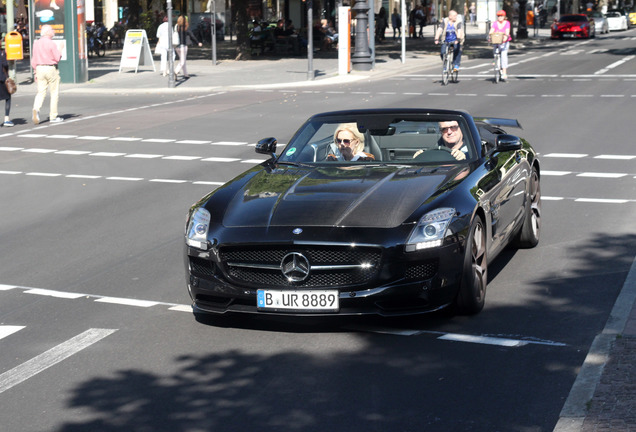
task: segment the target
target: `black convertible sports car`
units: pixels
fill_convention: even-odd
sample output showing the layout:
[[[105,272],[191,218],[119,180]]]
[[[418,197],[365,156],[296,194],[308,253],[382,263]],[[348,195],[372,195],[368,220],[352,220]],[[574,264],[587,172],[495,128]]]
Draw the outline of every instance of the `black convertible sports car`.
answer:
[[[536,153],[527,141],[506,133],[501,127],[521,127],[516,120],[474,117],[463,111],[420,109],[384,109],[332,112],[315,115],[305,122],[278,156],[276,138],[259,140],[255,152],[272,156],[201,199],[189,210],[185,232],[185,264],[188,288],[195,314],[236,312],[301,315],[337,315],[377,314],[387,316],[428,312],[451,306],[459,314],[476,314],[484,307],[488,263],[510,243],[518,247],[534,247],[539,241],[541,215],[540,170]]]

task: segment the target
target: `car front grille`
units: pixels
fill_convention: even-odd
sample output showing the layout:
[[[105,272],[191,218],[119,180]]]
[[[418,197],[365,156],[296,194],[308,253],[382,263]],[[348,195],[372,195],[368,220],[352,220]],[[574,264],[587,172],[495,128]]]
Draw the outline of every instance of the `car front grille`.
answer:
[[[431,260],[433,261],[426,262],[408,267],[405,273],[405,278],[408,280],[425,280],[429,279],[433,277],[437,274],[438,268],[438,260]]]
[[[331,246],[291,246],[289,247],[224,247],[220,249],[219,254],[225,272],[231,282],[250,287],[295,287],[308,288],[317,287],[356,286],[368,283],[377,277],[381,256],[380,248],[367,247]],[[286,256],[291,253],[302,254],[307,260],[309,264],[308,276],[302,281],[291,281],[282,273],[281,264]]]

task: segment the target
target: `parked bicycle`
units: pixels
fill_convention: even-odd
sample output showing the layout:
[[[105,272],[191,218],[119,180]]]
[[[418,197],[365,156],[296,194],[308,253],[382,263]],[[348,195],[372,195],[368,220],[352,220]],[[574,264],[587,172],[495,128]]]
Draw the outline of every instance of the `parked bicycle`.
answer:
[[[443,54],[442,61],[443,65],[442,76],[442,84],[446,86],[451,79],[454,83],[458,82],[458,70],[453,68],[454,54],[454,47],[452,43],[442,42],[442,50]]]

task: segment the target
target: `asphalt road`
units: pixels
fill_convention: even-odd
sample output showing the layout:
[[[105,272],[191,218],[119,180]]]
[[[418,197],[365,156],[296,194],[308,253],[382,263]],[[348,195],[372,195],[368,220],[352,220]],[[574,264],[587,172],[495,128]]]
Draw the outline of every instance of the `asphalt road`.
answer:
[[[281,431],[551,431],[595,335],[602,330],[635,256],[636,170],[631,128],[636,101],[634,65],[634,30],[585,41],[551,42],[510,58],[510,83],[492,84],[488,59],[464,60],[459,83],[441,87],[438,67],[369,82],[333,86],[223,92],[190,96],[152,95],[119,96],[61,95],[65,113],[73,118],[57,126],[18,124],[7,137],[0,129],[0,244],[0,415],[3,431]],[[541,154],[544,232],[536,249],[504,252],[490,267],[486,308],[476,317],[429,316],[395,319],[362,318],[330,320],[235,317],[198,324],[189,311],[182,259],[185,214],[191,203],[264,158],[252,150],[257,139],[274,135],[284,144],[307,116],[320,111],[361,107],[417,107],[462,108],[476,115],[518,118],[524,128],[521,133]],[[12,111],[28,113],[33,99],[17,94]]]

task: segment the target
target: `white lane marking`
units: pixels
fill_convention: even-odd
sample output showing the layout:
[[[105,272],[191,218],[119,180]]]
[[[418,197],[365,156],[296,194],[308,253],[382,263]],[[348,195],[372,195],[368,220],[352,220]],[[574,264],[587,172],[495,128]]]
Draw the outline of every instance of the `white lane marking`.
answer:
[[[636,56],[632,55],[630,55],[605,67],[605,68],[599,70],[599,71],[595,72],[595,75],[600,75],[604,74],[610,70],[615,68],[635,58]]]
[[[565,153],[550,153],[548,154],[543,155],[543,157],[566,158],[583,158],[588,156],[588,154]]]
[[[36,148],[32,148],[30,149],[26,149],[22,150],[22,152],[33,153],[39,153],[44,154],[56,152],[58,150],[52,149],[46,149]]]
[[[211,157],[209,158],[201,159],[201,161],[220,162],[233,162],[241,160],[238,158],[233,158],[215,157]]]
[[[628,202],[631,200],[621,199],[608,199],[586,198],[577,198],[573,201],[577,202],[592,203],[598,203],[619,204],[623,204]]]
[[[51,173],[33,172],[29,172],[31,173],[27,173],[24,175],[31,176],[52,177],[57,177],[62,175],[63,174],[55,173]]]
[[[254,159],[248,159],[246,160],[241,160],[240,163],[258,164],[265,162],[264,160]]]
[[[440,340],[445,340],[468,343],[472,343],[492,345],[510,347],[518,347],[523,346],[527,344],[527,341],[510,339],[479,336],[466,335],[462,334],[446,334],[439,337]]]
[[[193,309],[192,306],[186,305],[175,305],[177,306],[170,307],[169,310],[176,311],[193,313]]]
[[[143,178],[129,177],[119,177],[115,176],[113,177],[106,177],[106,180],[126,181],[139,181],[144,180]]]
[[[25,326],[15,326],[3,325],[1,326],[0,327],[0,339],[2,339],[25,328]]]
[[[201,159],[201,157],[197,156],[182,156],[176,155],[174,156],[168,156],[162,157],[162,159],[169,160],[174,160],[189,161]]]
[[[22,172],[18,171],[0,171],[0,174],[14,175],[18,174],[22,174]]]
[[[565,199],[564,197],[558,197],[546,196],[542,196],[541,199],[543,201],[561,201]]]
[[[77,137],[77,139],[82,140],[89,140],[94,141],[103,140],[107,140],[108,138],[109,137],[99,136],[80,136],[82,137]]]
[[[172,183],[177,184],[186,183],[190,182],[188,180],[184,180],[168,179],[150,179],[149,182],[168,183]]]
[[[93,153],[90,153],[89,156],[102,157],[119,157],[124,155],[127,153],[108,152],[97,152]]]
[[[583,172],[578,174],[577,173],[577,177],[603,178],[620,178],[628,175],[624,173],[605,173],[587,172]]]
[[[235,146],[239,146],[245,145],[249,144],[246,142],[238,142],[224,141],[220,141],[218,142],[211,142],[211,145],[216,145]]]
[[[155,306],[159,304],[158,302],[141,300],[123,298],[107,297],[103,297],[95,300],[97,302],[115,304],[131,306],[141,307],[145,308]]]
[[[5,291],[17,288],[17,286],[13,285],[0,284],[0,291]]]
[[[84,155],[92,153],[89,151],[68,150],[63,150],[65,151],[56,151],[55,154],[60,155],[74,155],[72,156],[80,155]]]
[[[47,135],[46,138],[49,139],[70,139],[77,138],[77,135]]]
[[[70,174],[72,175],[67,175],[64,177],[68,178],[87,179],[97,179],[102,178],[102,176],[94,175],[84,175]]]
[[[8,151],[6,152],[13,151],[17,151],[24,150],[24,148],[18,147],[0,147],[0,151]]]
[[[0,375],[0,393],[4,392],[64,360],[108,336],[117,331],[116,329],[90,329],[49,350]]]
[[[164,155],[154,154],[129,154],[123,157],[128,158],[136,158],[147,159],[160,158],[164,157]]]
[[[121,141],[128,142],[141,141],[142,139],[143,138],[131,137],[111,137],[113,138],[108,138],[109,141]]]
[[[210,141],[206,141],[188,140],[182,140],[175,143],[180,144],[209,144],[211,143]]]
[[[563,176],[571,174],[573,172],[567,171],[543,171],[542,169],[541,174],[543,176]]]
[[[49,296],[58,298],[62,298],[73,299],[82,297],[82,294],[66,292],[44,289],[35,288],[28,290],[24,293],[45,296]]]
[[[26,134],[20,134],[19,137],[22,138],[42,138],[46,136],[45,134],[28,134],[24,133]]]
[[[204,181],[195,181],[191,184],[196,185],[209,185],[220,186],[226,183],[221,182],[205,181]]]
[[[635,159],[636,155],[599,155],[594,157],[596,159],[600,159],[619,160],[628,160]]]
[[[171,139],[164,139],[156,138],[153,138],[149,139],[142,139],[142,142],[164,143],[168,143],[176,141],[177,140]]]

